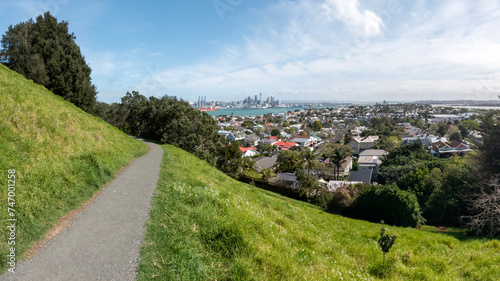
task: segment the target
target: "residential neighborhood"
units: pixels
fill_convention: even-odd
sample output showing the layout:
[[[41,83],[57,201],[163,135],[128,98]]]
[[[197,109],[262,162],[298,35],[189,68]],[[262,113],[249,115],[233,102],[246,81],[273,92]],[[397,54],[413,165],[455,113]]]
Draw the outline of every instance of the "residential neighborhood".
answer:
[[[365,106],[354,105],[332,108],[320,108],[297,110],[275,114],[268,114],[253,116],[215,116],[220,135],[225,138],[227,143],[239,142],[242,157],[254,159],[256,173],[261,173],[265,170],[271,170],[275,176],[269,181],[281,183],[292,188],[299,188],[298,172],[307,173],[319,183],[333,190],[344,183],[356,183],[377,184],[379,169],[389,151],[400,146],[419,142],[429,155],[438,158],[463,157],[470,151],[472,146],[480,141],[481,137],[474,129],[474,117],[478,114],[455,109],[414,104],[378,104]],[[315,154],[314,165],[309,169],[302,167],[302,171],[287,171],[279,167],[284,165],[279,156],[290,151],[304,152],[309,150]],[[348,152],[339,159],[328,157],[327,150],[335,145],[341,147]]]

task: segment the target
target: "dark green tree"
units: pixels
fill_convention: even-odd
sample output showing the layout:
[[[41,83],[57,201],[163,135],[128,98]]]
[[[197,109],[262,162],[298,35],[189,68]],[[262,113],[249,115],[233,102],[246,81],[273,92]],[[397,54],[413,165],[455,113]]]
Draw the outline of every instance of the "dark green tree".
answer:
[[[462,124],[460,124],[459,127],[460,132],[462,139],[464,139],[468,137],[469,133],[468,129]]]
[[[311,128],[312,126],[312,130],[316,132],[320,131],[322,129],[322,125],[320,121],[317,120],[313,122]]]
[[[353,210],[360,218],[375,221],[385,220],[388,224],[407,227],[407,226],[414,227],[419,226],[425,223],[419,204],[415,195],[409,192],[398,189],[396,186],[385,186],[371,186],[358,196],[353,204],[354,210]]]
[[[232,143],[224,146],[221,152],[217,161],[217,166],[220,170],[229,175],[236,178],[240,172],[242,165],[242,153],[240,149],[240,145],[237,141]]]
[[[107,105],[99,104],[99,116],[111,124],[130,134],[164,143],[172,144],[198,156],[212,165],[216,164],[217,157],[222,150],[224,140],[217,132],[215,121],[211,116],[204,112],[200,112],[192,107],[185,101],[179,100],[175,97],[165,96],[160,98],[152,97],[148,98],[134,91],[132,93],[128,92],[122,99],[122,103],[118,104]]]
[[[275,128],[276,129],[272,129],[271,132],[271,136],[279,136],[280,134],[280,130]]]
[[[450,136],[450,141],[454,141],[455,140],[460,142],[462,139],[462,134],[459,132],[453,132]]]
[[[282,172],[295,172],[301,170],[304,165],[304,159],[301,151],[295,151],[290,150],[286,151],[281,151],[278,156],[277,159],[277,163],[279,166],[279,171]]]
[[[481,122],[480,127],[480,131],[483,137],[483,142],[478,146],[477,151],[476,163],[473,165],[476,169],[476,175],[483,178],[490,175],[500,175],[500,111],[494,111],[480,117]]]
[[[474,189],[474,181],[470,174],[470,167],[463,165],[448,165],[443,170],[440,184],[432,191],[424,207],[424,212],[425,216],[432,225],[461,226],[460,216],[467,214],[467,194],[470,194]]]
[[[440,124],[438,129],[437,132],[439,135],[439,136],[443,137],[446,133],[448,129],[446,125],[444,124]]]
[[[76,36],[68,31],[68,23],[64,21],[59,22],[47,11],[45,14],[37,17],[35,21],[29,20],[8,28],[1,41],[0,62],[29,79],[44,86],[54,93],[73,103],[87,112],[92,112],[96,103],[96,88],[91,82],[91,69],[87,64],[75,40]]]

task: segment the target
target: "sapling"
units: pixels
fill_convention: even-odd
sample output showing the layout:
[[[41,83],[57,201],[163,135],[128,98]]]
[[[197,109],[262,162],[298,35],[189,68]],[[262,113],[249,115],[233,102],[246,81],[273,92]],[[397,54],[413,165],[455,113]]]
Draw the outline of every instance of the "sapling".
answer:
[[[385,257],[386,253],[388,253],[390,249],[393,245],[397,236],[393,235],[385,234],[385,229],[382,225],[380,237],[378,243],[380,246],[383,253],[383,264],[385,264]],[[381,223],[383,224],[383,220]]]

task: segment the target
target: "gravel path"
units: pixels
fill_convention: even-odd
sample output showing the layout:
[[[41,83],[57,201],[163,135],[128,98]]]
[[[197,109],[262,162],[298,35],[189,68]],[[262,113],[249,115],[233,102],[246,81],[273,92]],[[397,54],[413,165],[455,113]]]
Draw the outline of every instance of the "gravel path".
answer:
[[[145,232],[145,223],[149,216],[151,199],[156,187],[163,151],[161,147],[152,143],[146,143],[152,148],[147,154],[136,160],[119,174],[117,178],[104,189],[101,195],[94,200],[85,210],[75,217],[68,227],[43,247],[39,251],[32,259],[18,264],[14,273],[7,272],[1,276],[0,280],[27,280],[31,281],[56,280],[70,281],[75,280],[135,280],[140,254],[140,248]]]

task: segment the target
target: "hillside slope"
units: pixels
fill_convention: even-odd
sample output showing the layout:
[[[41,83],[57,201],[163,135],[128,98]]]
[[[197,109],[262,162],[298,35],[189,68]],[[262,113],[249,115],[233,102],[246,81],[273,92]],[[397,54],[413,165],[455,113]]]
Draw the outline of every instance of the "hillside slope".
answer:
[[[56,95],[0,64],[0,169],[2,193],[0,220],[5,223],[8,217],[7,208],[8,189],[7,184],[8,171],[15,168],[15,195],[10,193],[12,199],[10,207],[15,210],[16,226],[16,260],[51,228],[57,220],[92,197],[93,194],[111,180],[117,172],[135,158],[146,153],[148,149],[146,145],[127,136],[122,132],[101,120],[88,114]],[[0,234],[0,258],[1,268],[5,271],[9,246],[7,245],[8,229],[1,227]]]
[[[154,198],[144,244],[141,251],[141,261],[138,280],[374,280],[382,277],[392,280],[497,280],[500,269],[500,242],[496,240],[470,239],[456,231],[437,232],[436,228],[428,226],[418,229],[386,226],[388,235],[397,235],[396,243],[387,255],[386,263],[382,266],[382,253],[377,242],[380,232],[381,225],[325,213],[306,203],[293,200],[235,181],[192,155],[172,146],[164,145],[164,155],[157,192]]]

